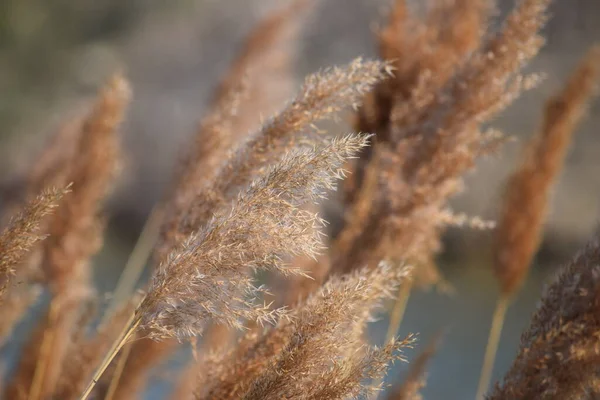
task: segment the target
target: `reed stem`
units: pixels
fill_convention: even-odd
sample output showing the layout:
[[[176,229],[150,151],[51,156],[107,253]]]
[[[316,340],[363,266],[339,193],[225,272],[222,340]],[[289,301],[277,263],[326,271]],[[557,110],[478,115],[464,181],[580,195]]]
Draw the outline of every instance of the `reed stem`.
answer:
[[[143,271],[154,244],[158,237],[162,220],[162,209],[156,204],[151,211],[144,225],[135,245],[121,274],[113,295],[112,299],[107,311],[104,313],[103,322],[107,320],[118,307],[121,304],[127,300],[129,296],[133,291]]]
[[[132,343],[130,342],[125,345],[122,353],[119,359],[114,372],[111,378],[111,382],[110,383],[106,394],[103,400],[112,400],[118,386],[120,379],[125,367],[126,363],[131,351]]]
[[[389,343],[395,340],[404,316],[412,288],[412,280],[407,280],[401,285],[391,313],[387,333],[386,332],[385,344]],[[373,386],[376,387],[381,385],[383,381],[383,376],[373,382]],[[375,395],[370,398],[376,399],[379,396]]]
[[[509,302],[509,298],[505,295],[501,295],[498,300],[494,313],[490,330],[480,377],[477,391],[476,400],[483,400],[486,392],[487,392],[491,379],[495,360],[501,334]]]
[[[406,310],[412,288],[412,280],[408,280],[401,285],[401,286],[391,314],[387,332],[386,335],[386,343],[393,341],[397,335]]]
[[[96,371],[92,379],[81,396],[79,400],[85,400],[87,399],[102,376],[104,372],[108,367],[112,361],[127,342],[135,333],[136,330],[141,321],[136,312],[134,312],[122,332],[119,336],[119,340],[116,341],[111,348]]]

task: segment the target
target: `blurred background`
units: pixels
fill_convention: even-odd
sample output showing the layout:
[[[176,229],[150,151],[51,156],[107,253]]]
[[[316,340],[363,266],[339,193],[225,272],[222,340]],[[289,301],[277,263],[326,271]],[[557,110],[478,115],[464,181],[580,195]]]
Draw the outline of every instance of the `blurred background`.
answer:
[[[20,192],[19,173],[28,165],[47,138],[87,104],[107,77],[116,70],[124,71],[133,84],[134,100],[123,129],[127,159],[122,178],[109,205],[110,226],[104,249],[97,259],[96,276],[101,292],[113,291],[117,278],[152,206],[159,200],[183,145],[194,133],[210,95],[252,26],[282,0],[77,0],[1,0],[0,5],[0,199],[4,203]],[[442,344],[430,367],[425,398],[463,399],[473,397],[498,290],[490,268],[489,233],[452,229],[445,235],[445,249],[439,261],[454,293],[416,292],[411,296],[401,333],[418,332],[423,345],[441,329],[445,330]],[[600,100],[591,105],[588,118],[578,130],[562,176],[554,192],[544,242],[526,286],[509,310],[493,377],[500,378],[513,360],[521,332],[526,326],[544,285],[556,268],[569,259],[597,227],[600,188]],[[529,136],[538,127],[544,99],[559,89],[573,66],[592,44],[600,42],[600,2],[596,0],[555,0],[551,20],[546,29],[547,45],[528,70],[543,73],[546,77],[540,87],[525,94],[496,120],[495,126],[519,139]],[[293,73],[297,85],[306,74],[327,66],[345,63],[359,55],[376,56],[373,26],[382,20],[387,0],[321,0],[304,27]],[[456,210],[493,219],[503,182],[521,148],[518,142],[507,145],[499,158],[482,161],[475,172],[467,178],[467,190],[452,202]],[[382,341],[388,321],[383,319],[373,326],[374,341]],[[389,382],[400,380],[407,366],[397,365],[388,378]],[[346,132],[351,128],[343,123],[331,126],[333,134]],[[510,9],[513,1],[499,0],[500,14]],[[158,397],[159,385],[147,397]]]

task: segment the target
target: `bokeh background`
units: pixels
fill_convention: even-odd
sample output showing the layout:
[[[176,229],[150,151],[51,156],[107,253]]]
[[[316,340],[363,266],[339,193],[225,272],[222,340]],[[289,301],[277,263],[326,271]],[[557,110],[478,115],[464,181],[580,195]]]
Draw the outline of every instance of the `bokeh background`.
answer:
[[[97,257],[96,278],[101,292],[111,291],[150,209],[160,198],[182,147],[194,132],[211,92],[254,23],[284,0],[1,0],[0,5],[0,201],[4,204],[20,192],[19,173],[30,163],[46,137],[85,106],[108,75],[119,69],[125,72],[133,84],[134,100],[123,130],[127,159],[123,176],[109,204],[110,223],[103,252]],[[412,294],[401,332],[418,332],[422,346],[441,329],[444,333],[442,344],[431,365],[425,399],[462,399],[474,396],[491,317],[498,291],[490,269],[489,233],[452,229],[445,234],[445,250],[440,256],[440,264],[453,289],[452,295],[434,290]],[[555,269],[571,257],[597,227],[600,193],[600,104],[598,100],[591,105],[588,117],[577,133],[562,176],[554,191],[551,209],[542,246],[527,283],[509,310],[494,374],[499,379],[513,360],[521,332],[525,327],[545,284]],[[493,125],[521,140],[537,129],[544,100],[561,86],[574,64],[592,44],[600,42],[600,0],[554,0],[552,18],[545,31],[547,45],[528,70],[543,73],[546,78],[538,88],[525,94],[497,119]],[[387,0],[321,0],[304,27],[293,73],[297,85],[306,74],[331,65],[345,63],[359,55],[375,56],[374,25],[382,21]],[[467,178],[467,190],[452,201],[456,210],[493,219],[504,180],[521,148],[518,141],[506,146],[499,158],[482,161],[475,172]],[[384,318],[373,326],[373,340],[382,341],[388,321]],[[166,375],[158,375],[147,398],[158,398]],[[401,379],[406,366],[397,364],[388,379],[391,383]],[[334,134],[347,132],[350,126],[342,124],[328,126]],[[512,7],[511,0],[498,0],[500,15]]]

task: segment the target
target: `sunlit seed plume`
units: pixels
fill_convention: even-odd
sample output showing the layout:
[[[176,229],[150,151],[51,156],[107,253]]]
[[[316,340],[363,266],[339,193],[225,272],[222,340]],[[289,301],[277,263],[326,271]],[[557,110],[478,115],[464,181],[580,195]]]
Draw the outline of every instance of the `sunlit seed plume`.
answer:
[[[374,148],[380,152],[378,181],[385,189],[378,196],[360,233],[343,248],[335,250],[334,266],[347,270],[378,260],[381,256],[407,258],[419,263],[431,263],[432,257],[440,248],[439,233],[444,227],[442,221],[447,220],[447,200],[462,189],[461,176],[473,167],[476,158],[484,154],[484,136],[480,130],[481,125],[511,102],[520,91],[528,86],[528,81],[520,77],[519,71],[537,52],[543,42],[538,33],[546,18],[545,14],[548,4],[547,0],[526,0],[520,2],[508,17],[500,31],[491,37],[459,67],[457,71],[439,90],[440,101],[425,102],[426,107],[417,107],[410,113],[418,123],[392,128],[393,146]]]
[[[102,240],[102,222],[99,215],[103,201],[115,177],[120,161],[120,141],[117,132],[130,98],[130,90],[127,82],[119,75],[114,75],[100,92],[91,110],[82,122],[75,152],[68,168],[67,182],[72,182],[72,193],[62,201],[58,210],[48,222],[47,231],[49,237],[42,247],[42,265],[46,283],[52,295],[46,315],[39,328],[40,334],[31,340],[40,340],[39,344],[33,343],[28,346],[21,365],[16,369],[15,378],[6,390],[12,390],[10,397],[17,391],[32,399],[45,398],[53,393],[60,377],[61,369],[71,343],[72,335],[79,321],[81,301],[90,296],[93,291],[89,283],[90,273],[89,260],[99,248]],[[36,360],[33,372],[27,360]]]
[[[230,210],[224,210],[171,254],[167,260],[155,273],[147,295],[138,312],[142,328],[148,336],[158,338],[184,338],[200,334],[208,320],[240,328],[244,320],[272,320],[278,316],[266,308],[258,307],[251,299],[259,295],[262,289],[253,286],[250,272],[263,269],[277,270],[284,273],[297,273],[281,264],[282,255],[304,255],[315,256],[321,247],[319,231],[315,228],[322,223],[317,216],[300,208],[304,204],[325,196],[327,190],[333,189],[334,180],[342,176],[341,165],[367,144],[367,137],[350,135],[333,141],[321,148],[293,151],[251,184],[237,199]]]
[[[68,189],[52,189],[43,192],[38,196],[27,204],[21,212],[11,220],[9,224],[0,235],[0,299],[11,283],[11,280],[15,273],[15,269],[21,263],[36,244],[45,237],[40,231],[40,227],[47,215],[51,213],[57,206],[60,200],[68,191]]]
[[[61,286],[69,286],[71,281],[76,281],[87,274],[87,267],[82,266],[89,257],[96,252],[100,244],[99,223],[97,216],[104,198],[113,182],[120,160],[120,142],[117,132],[130,98],[129,84],[120,76],[116,74],[101,91],[93,108],[81,125],[81,132],[77,146],[77,154],[72,161],[68,181],[72,183],[73,193],[62,206],[59,213],[52,219],[48,229],[51,239],[46,243],[44,253],[46,274],[51,288],[57,293],[62,290]]]
[[[302,143],[307,132],[313,130],[312,125],[324,119],[331,117],[344,108],[357,105],[368,90],[385,76],[386,64],[376,61],[367,61],[358,58],[344,67],[332,68],[307,77],[298,95],[278,114],[269,120],[238,149],[218,173],[212,185],[203,189],[199,194],[184,220],[189,229],[195,229],[209,218],[212,213],[225,205],[234,198],[241,188],[250,183],[258,171],[279,160],[288,150]]]
[[[306,18],[315,4],[312,0],[292,0],[290,4],[270,14],[253,29],[242,45],[241,51],[224,75],[214,94],[207,113],[203,118],[190,150],[185,156],[175,175],[174,184],[164,201],[165,215],[159,239],[152,256],[157,265],[165,260],[171,250],[207,222],[213,210],[190,221],[187,215],[199,193],[210,188],[223,163],[227,162],[231,153],[245,141],[248,134],[257,131],[262,123],[261,116],[274,115],[294,93],[294,63],[302,29],[306,28]],[[147,370],[161,361],[176,348],[175,344],[165,341],[159,343],[141,340],[132,347],[130,360],[124,371],[114,399],[130,399],[144,384]],[[213,329],[209,327],[205,336],[213,336],[220,332],[219,338],[225,343],[231,335],[218,328]]]
[[[260,128],[261,121],[258,115],[271,115],[278,111],[283,103],[293,95],[293,70],[292,63],[302,24],[305,20],[308,9],[315,3],[311,0],[294,0],[287,6],[267,16],[247,37],[240,53],[225,74],[215,92],[208,112],[201,122],[191,150],[187,152],[175,176],[176,181],[166,198],[167,214],[162,230],[160,244],[156,259],[163,260],[170,247],[200,226],[181,231],[182,219],[198,195],[214,179],[221,165],[236,148],[239,142],[244,142],[249,132],[253,132]]]
[[[589,52],[581,62],[562,91],[547,102],[542,127],[527,145],[519,167],[508,180],[506,191],[498,226],[494,251],[494,269],[504,294],[511,295],[521,286],[540,241],[550,190],[562,168],[563,161],[574,133],[584,114],[588,101],[594,93],[600,71],[600,47],[596,47]]]
[[[364,323],[365,315],[375,312],[383,299],[391,295],[395,287],[405,278],[409,270],[382,265],[369,271],[364,270],[342,278],[335,277],[290,312],[289,319],[281,320],[278,325],[263,332],[253,332],[245,335],[234,349],[228,352],[214,354],[199,363],[196,400],[216,399],[223,400],[240,398],[254,386],[254,394],[246,394],[246,398],[258,398],[263,395],[273,395],[295,383],[300,386],[305,383],[306,391],[301,398],[311,398],[324,393],[315,388],[312,392],[307,388],[313,384],[320,388],[324,382],[317,382],[320,378],[333,380],[337,374],[341,386],[357,388],[364,376],[361,372],[348,376],[349,371],[357,372],[360,368],[338,370],[335,363],[337,359],[343,365],[367,365],[360,362],[369,354],[356,350],[363,346],[361,335],[354,335],[356,324]],[[278,376],[284,370],[290,374]],[[337,392],[341,391],[339,386],[333,386]],[[310,378],[316,380],[309,385]],[[286,370],[296,367],[300,370]],[[354,354],[353,358],[348,358],[350,354]],[[317,348],[323,349],[320,354]],[[295,367],[294,360],[298,362]]]
[[[539,307],[533,316],[529,327],[522,336],[519,352],[512,366],[503,379],[488,396],[489,400],[509,399],[542,398],[570,399],[583,398],[597,373],[597,367],[600,360],[600,323],[598,317],[600,313],[600,240],[596,237],[565,267],[561,270],[555,280],[546,290]]]
[[[362,339],[350,334],[357,319],[361,319],[365,311],[374,311],[382,299],[391,295],[401,281],[406,277],[408,270],[392,268],[383,264],[376,268],[358,271],[349,276],[330,279],[320,291],[306,300],[292,315],[291,324],[293,328],[287,344],[261,374],[252,381],[248,391],[242,398],[247,399],[274,399],[285,398],[314,399],[326,394],[328,398],[343,398],[348,395],[356,395],[370,389],[363,386],[364,378],[377,376],[384,371],[382,358],[389,362],[394,345],[385,350],[386,357],[376,351],[355,357],[344,357],[348,354],[356,354],[363,345]],[[323,392],[325,384],[337,383],[327,393]],[[285,321],[281,327],[286,327]]]
[[[426,16],[420,19],[404,0],[397,0],[390,11],[387,23],[378,33],[379,51],[381,58],[391,63],[393,70],[393,76],[378,84],[372,92],[366,95],[363,106],[358,111],[355,124],[357,130],[376,133],[376,142],[384,145],[398,141],[391,136],[393,131],[401,130],[419,122],[420,113],[415,111],[423,109],[440,100],[440,90],[474,50],[480,45],[490,11],[490,6],[486,0],[428,1]],[[366,167],[370,163],[373,149],[369,148],[361,155],[345,188],[348,202],[352,203],[361,187]]]
[[[383,378],[394,361],[407,361],[402,354],[404,350],[413,346],[415,339],[411,334],[403,339],[396,339],[380,348],[372,347],[360,352],[355,352],[346,360],[339,361],[327,372],[313,381],[319,388],[313,393],[303,398],[313,400],[337,400],[367,398],[377,394],[383,389],[379,386],[373,386],[363,383],[365,379],[377,381]]]

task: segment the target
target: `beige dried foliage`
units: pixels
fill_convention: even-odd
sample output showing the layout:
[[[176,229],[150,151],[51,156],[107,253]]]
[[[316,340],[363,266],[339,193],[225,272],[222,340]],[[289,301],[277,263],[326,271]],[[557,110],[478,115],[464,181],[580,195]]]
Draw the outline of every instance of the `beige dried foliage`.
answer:
[[[488,396],[488,400],[507,399],[572,399],[583,398],[597,374],[597,366],[600,359],[600,322],[598,316],[600,312],[600,240],[596,237],[565,267],[561,271],[544,293],[540,306],[533,316],[529,327],[522,336],[519,352],[512,366],[503,379]]]
[[[587,104],[594,93],[600,71],[600,47],[594,47],[583,59],[563,89],[546,103],[542,127],[526,146],[521,163],[508,180],[497,231],[494,252],[494,270],[498,278],[503,295],[510,296],[521,286],[540,242],[551,189],[560,172],[572,137],[584,114]]]
[[[366,313],[372,314],[407,275],[408,270],[382,265],[374,269],[357,271],[349,276],[332,278],[321,288],[291,311],[288,319],[282,320],[276,326],[261,333],[256,331],[244,336],[233,350],[214,354],[201,361],[199,368],[200,373],[195,399],[290,398],[343,398],[368,389],[362,386],[363,378],[382,373],[380,359],[386,357],[397,344],[407,345],[409,341],[401,341],[383,350],[362,351],[363,344],[361,335],[355,335],[355,324],[364,322],[362,316]]]
[[[12,218],[8,225],[0,234],[0,300],[11,284],[15,274],[15,270],[25,259],[27,255],[39,241],[46,238],[40,228],[46,217],[49,214],[56,208],[60,200],[68,191],[68,189],[52,189],[44,191],[34,199],[25,205],[22,211]]]
[[[255,305],[253,298],[260,295],[262,288],[255,287],[250,272],[258,270],[276,270],[287,274],[301,272],[282,265],[281,257],[285,255],[301,255],[315,256],[322,246],[317,228],[322,222],[317,216],[302,209],[303,204],[323,198],[327,190],[333,189],[334,180],[342,176],[341,165],[367,144],[367,137],[350,135],[333,141],[320,149],[297,150],[290,153],[256,180],[240,195],[230,209],[217,214],[212,220],[172,253],[167,260],[154,274],[148,293],[138,311],[141,321],[140,328],[150,338],[183,338],[201,334],[208,320],[241,329],[244,320],[273,321],[279,312]]]
[[[199,193],[184,219],[185,228],[181,231],[196,229],[209,219],[213,212],[228,204],[244,186],[248,185],[260,170],[277,161],[288,151],[306,140],[306,134],[313,130],[313,124],[331,117],[344,108],[357,105],[364,94],[385,75],[386,64],[376,61],[365,61],[359,58],[344,67],[335,67],[310,76],[306,79],[297,96],[278,114],[263,124],[262,128],[251,136],[231,157],[218,173],[210,186],[205,188]]]
[[[402,101],[392,106],[389,145],[381,146],[379,140],[375,147],[378,154],[378,193],[373,195],[374,200],[367,220],[354,238],[342,240],[334,249],[334,266],[345,271],[373,262],[382,257],[410,259],[418,263],[431,264],[432,256],[440,249],[439,236],[447,216],[447,200],[462,188],[461,176],[473,167],[475,159],[489,149],[488,136],[481,133],[481,125],[495,115],[513,100],[519,92],[528,86],[529,81],[520,76],[519,71],[537,52],[543,42],[538,32],[545,22],[547,0],[524,0],[519,3],[507,18],[502,28],[462,62],[454,66],[455,72],[443,84],[432,83],[438,90],[426,90],[427,95],[435,98],[421,98],[417,89],[409,101]],[[437,79],[438,74],[421,76],[421,80]],[[456,47],[462,51],[472,45]],[[480,28],[468,30],[476,33]]]
[[[393,292],[408,273],[408,269],[394,269],[381,264],[378,268],[358,271],[349,276],[330,279],[318,293],[308,299],[293,315],[291,322],[293,329],[286,345],[261,374],[253,380],[243,399],[277,399],[284,398],[307,399],[319,398],[340,399],[347,397],[357,397],[370,392],[371,388],[363,385],[366,378],[376,378],[383,374],[396,346],[393,344],[381,353],[377,350],[361,354],[360,350],[363,345],[361,336],[352,335],[354,324],[360,320],[365,311],[373,312],[383,298],[392,296]],[[410,339],[395,344],[399,346],[408,344]],[[355,354],[349,358],[346,354]]]
[[[115,75],[101,91],[91,111],[82,123],[76,156],[73,158],[67,180],[72,183],[73,193],[64,203],[49,225],[48,232],[51,237],[44,247],[44,267],[49,285],[54,293],[61,293],[75,282],[87,279],[88,269],[85,265],[91,255],[95,253],[100,246],[101,233],[98,215],[101,204],[113,182],[120,160],[120,142],[117,132],[130,97],[130,88],[122,76]]]
[[[42,266],[52,297],[45,319],[39,329],[38,336],[32,339],[41,343],[31,343],[27,348],[8,390],[33,399],[49,397],[54,391],[60,376],[63,363],[67,356],[73,334],[79,320],[81,301],[89,296],[92,290],[89,284],[89,258],[100,248],[102,236],[102,225],[98,215],[103,201],[115,175],[120,158],[120,151],[117,129],[123,117],[130,95],[128,84],[121,76],[115,75],[101,91],[92,109],[81,125],[75,153],[68,168],[67,181],[71,183],[73,193],[62,202],[59,210],[48,223],[47,231],[49,236],[42,249]],[[30,360],[36,360],[33,369]]]
[[[254,300],[264,290],[254,286],[251,271],[269,269],[289,274],[303,272],[283,265],[281,256],[305,255],[314,257],[321,248],[319,225],[323,224],[316,214],[303,210],[303,205],[323,198],[327,191],[333,189],[333,181],[342,176],[341,165],[367,144],[367,137],[350,135],[333,141],[318,149],[301,149],[284,156],[281,162],[267,170],[240,195],[229,210],[224,208],[206,226],[173,252],[166,263],[159,268],[155,274],[147,297],[138,311],[141,321],[140,328],[142,335],[161,340],[172,338],[182,339],[202,333],[208,322],[241,328],[246,320],[273,321],[283,310],[271,310],[268,306],[258,307]],[[134,348],[132,356],[140,353],[140,359],[155,361],[169,352],[170,346],[157,344],[148,351]],[[137,389],[144,379],[125,373],[123,386]],[[149,364],[131,360],[130,365],[139,365],[139,371]],[[119,389],[117,398],[126,393],[132,396],[131,390]]]
[[[183,159],[175,176],[173,186],[165,200],[166,216],[161,228],[160,238],[154,252],[154,260],[158,263],[165,260],[172,248],[206,223],[210,215],[206,214],[204,220],[200,216],[190,223],[187,215],[199,193],[207,189],[218,174],[223,163],[227,161],[231,152],[246,140],[247,135],[258,130],[262,122],[261,115],[274,115],[293,93],[293,61],[299,41],[300,31],[304,24],[308,13],[314,5],[313,0],[293,0],[289,4],[270,14],[253,29],[243,44],[239,53],[217,87],[207,114],[201,122],[192,147]],[[164,342],[159,344],[141,340],[132,348],[132,357],[139,353],[143,353],[144,363],[132,361],[125,370],[115,399],[128,398],[138,391],[146,370],[159,362],[177,346],[173,343]],[[221,329],[208,327],[206,334],[211,337]],[[127,382],[136,382],[135,388],[127,389]],[[223,342],[230,335],[222,334]]]

